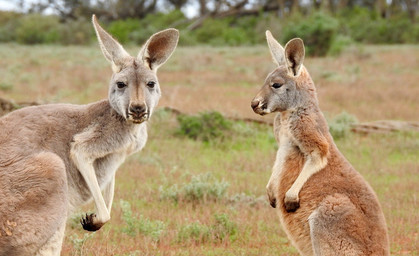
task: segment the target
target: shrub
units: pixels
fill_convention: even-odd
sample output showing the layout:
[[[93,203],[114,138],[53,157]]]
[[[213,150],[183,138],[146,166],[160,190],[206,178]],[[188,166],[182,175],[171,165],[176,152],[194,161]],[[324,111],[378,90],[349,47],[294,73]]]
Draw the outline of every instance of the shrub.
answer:
[[[213,139],[222,139],[225,137],[225,133],[229,131],[232,125],[231,122],[226,119],[218,112],[214,111],[208,112],[201,113],[197,116],[178,115],[178,120],[180,126],[176,133],[196,140],[201,140],[207,142]]]
[[[84,18],[80,18],[76,20],[70,20],[66,22],[61,24],[58,28],[59,35],[60,39],[60,43],[66,45],[81,45],[88,44],[94,36],[92,27],[91,23]]]
[[[235,241],[237,234],[237,224],[230,220],[227,214],[217,214],[213,217],[215,217],[215,223],[212,227],[214,237],[216,240],[223,241],[227,239],[231,241]]]
[[[118,20],[111,23],[108,28],[109,33],[113,35],[120,43],[125,43],[132,39],[132,33],[136,31],[140,31],[142,29],[141,25],[140,20],[136,19],[128,18],[130,19],[122,20]]]
[[[69,239],[73,245],[74,248],[76,252],[75,256],[76,255],[83,255],[83,248],[87,240],[88,240],[93,237],[95,233],[85,233],[82,238],[79,238],[77,234],[74,234],[69,237]]]
[[[178,243],[182,243],[191,242],[198,244],[200,243],[204,243],[210,240],[211,236],[211,231],[209,227],[200,223],[201,222],[196,222],[183,226],[182,226],[178,232],[176,240]]]
[[[166,224],[161,221],[155,220],[150,220],[141,216],[139,218],[135,218],[132,213],[131,206],[128,201],[120,200],[120,204],[122,212],[122,219],[125,221],[126,225],[121,231],[131,236],[135,236],[139,233],[152,238],[153,241],[159,241],[162,234],[166,228]]]
[[[185,200],[192,202],[204,201],[211,200],[216,200],[221,199],[224,195],[229,185],[226,181],[216,181],[211,173],[207,173],[201,175],[193,176],[190,183],[184,185],[183,189],[184,191],[184,196]]]
[[[317,12],[310,16],[306,19],[299,18],[294,20],[289,23],[284,27],[283,32],[282,41],[286,42],[293,38],[298,37],[302,38],[304,40],[306,52],[306,55],[323,56],[327,54],[338,32],[339,26],[338,21],[334,18],[326,14],[321,12]]]
[[[197,29],[194,33],[198,42],[215,46],[224,45],[228,45],[232,46],[249,44],[253,41],[255,41],[254,37],[250,36],[248,27],[235,24],[233,18],[220,18],[218,19],[209,19],[205,20],[201,27]]]
[[[222,181],[215,180],[215,179],[211,173],[205,173],[207,174],[202,174],[191,177],[191,181],[187,183],[180,187],[176,184],[173,185],[167,188],[160,187],[160,198],[163,200],[170,200],[176,203],[180,201],[184,201],[188,202],[197,203],[209,201],[216,201],[223,198],[229,185],[229,183]]]
[[[0,82],[0,91],[9,91],[13,89],[13,84],[5,83]]]
[[[333,118],[329,123],[329,130],[334,139],[338,139],[346,137],[350,132],[351,126],[352,124],[357,123],[357,121],[356,117],[345,112],[342,112],[342,113]]]
[[[25,44],[58,43],[60,39],[59,30],[59,22],[58,17],[53,15],[45,16],[38,14],[30,14],[22,17],[19,21],[18,26],[16,30],[16,38],[18,42]]]
[[[18,13],[5,11],[0,11],[0,42],[6,42],[15,41],[16,39],[16,30],[18,26],[19,22],[18,22],[22,15]]]
[[[129,18],[124,20],[119,20],[109,23],[108,31],[117,38],[119,42],[123,43],[130,42],[128,41],[140,44],[144,43],[150,36],[158,31],[165,29],[169,27],[175,27],[179,29],[186,27],[186,23],[180,22],[186,18],[180,10],[175,10],[168,13],[155,13],[148,15],[142,20]]]
[[[356,7],[354,8],[346,10],[337,16],[342,20],[342,32],[347,35],[348,35],[356,41],[365,43],[384,44],[407,43],[405,42],[415,43],[419,42],[419,33],[415,33],[415,28],[419,25],[416,23],[412,23],[407,16],[402,15],[398,16],[393,16],[389,18],[385,19],[377,15],[376,12],[368,10],[367,8]]]
[[[338,55],[346,48],[350,45],[353,44],[353,40],[350,37],[342,35],[337,35],[330,46],[329,50],[328,51],[328,55]]]
[[[236,239],[238,232],[238,225],[234,222],[230,220],[228,214],[215,214],[213,224],[209,226],[196,222],[181,227],[178,232],[176,240],[179,243],[191,243],[191,242],[196,244],[209,242],[218,243],[226,241],[226,240],[233,241]]]

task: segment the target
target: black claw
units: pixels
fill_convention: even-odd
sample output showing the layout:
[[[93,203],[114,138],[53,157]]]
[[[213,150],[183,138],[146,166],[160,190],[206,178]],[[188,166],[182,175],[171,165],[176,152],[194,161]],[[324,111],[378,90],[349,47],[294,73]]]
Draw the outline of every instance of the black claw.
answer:
[[[103,223],[94,223],[94,218],[97,216],[93,213],[89,215],[87,213],[84,218],[83,216],[80,221],[81,224],[84,230],[91,231],[96,231],[100,229],[103,225]]]
[[[271,207],[276,208],[276,198],[272,198],[274,199],[270,200],[270,203]]]
[[[294,201],[296,202],[285,202],[285,208],[287,212],[295,212],[299,207],[300,206],[298,201]]]

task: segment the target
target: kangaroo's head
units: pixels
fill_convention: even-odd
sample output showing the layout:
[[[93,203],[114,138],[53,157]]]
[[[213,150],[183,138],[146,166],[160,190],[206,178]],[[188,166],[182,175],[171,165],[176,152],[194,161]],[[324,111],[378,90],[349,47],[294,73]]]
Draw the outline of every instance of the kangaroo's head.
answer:
[[[307,85],[312,84],[312,80],[303,66],[303,62],[305,55],[305,51],[303,41],[299,38],[292,39],[286,44],[284,49],[274,38],[268,30],[266,34],[268,45],[274,61],[277,65],[277,68],[268,75],[263,86],[251,102],[251,106],[255,113],[262,115],[268,114],[274,112],[281,112],[296,107],[302,103],[306,97],[303,97],[303,90],[315,88]]]
[[[137,123],[141,123],[149,119],[161,96],[161,92],[156,73],[158,68],[167,61],[176,47],[179,39],[179,32],[175,29],[170,29],[164,30],[153,35],[149,38],[140,51],[137,57],[130,56],[119,43],[102,28],[98,23],[94,14],[92,20],[98,39],[100,47],[107,60],[111,62],[113,73],[109,87],[109,101],[113,109],[120,115],[130,122]]]

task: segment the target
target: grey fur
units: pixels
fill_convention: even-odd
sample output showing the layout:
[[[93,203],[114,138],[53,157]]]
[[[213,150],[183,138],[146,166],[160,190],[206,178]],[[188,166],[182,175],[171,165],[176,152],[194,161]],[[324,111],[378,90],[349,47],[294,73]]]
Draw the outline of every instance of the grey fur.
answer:
[[[130,57],[120,44],[101,28],[93,15],[93,21],[101,48],[105,56],[111,63],[114,72],[109,84],[109,99],[85,105],[54,104],[23,108],[0,118],[0,207],[0,256],[21,255],[59,255],[67,216],[69,212],[93,199],[96,207],[96,214],[84,219],[84,228],[96,230],[109,220],[113,194],[115,172],[127,156],[142,149],[147,141],[147,131],[146,124],[159,100],[161,93],[156,74],[157,68],[169,58],[177,45],[179,34],[176,29],[167,29],[151,36],[142,49],[138,57]],[[127,87],[118,88],[117,82],[123,82]],[[155,82],[151,87],[150,81]]]

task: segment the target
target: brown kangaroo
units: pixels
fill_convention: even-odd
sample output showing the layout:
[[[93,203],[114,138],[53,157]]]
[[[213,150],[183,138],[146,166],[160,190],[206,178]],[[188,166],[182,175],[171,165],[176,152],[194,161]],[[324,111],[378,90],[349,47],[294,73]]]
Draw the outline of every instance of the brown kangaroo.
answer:
[[[53,255],[60,254],[68,212],[94,199],[96,214],[87,215],[81,221],[83,228],[89,231],[99,230],[109,220],[114,193],[115,173],[126,157],[142,149],[147,141],[147,123],[161,96],[161,92],[157,77],[157,70],[171,55],[177,45],[179,33],[176,29],[168,29],[152,35],[135,58],[130,56],[116,40],[103,30],[93,15],[92,21],[104,56],[112,64],[113,74],[109,84],[108,99],[86,105],[52,104],[20,109],[0,118],[0,256]]]
[[[267,186],[267,192],[271,206],[277,207],[281,223],[288,236],[301,255],[389,255],[389,243],[385,219],[376,195],[369,185],[339,151],[329,132],[327,123],[319,107],[314,84],[303,63],[305,52],[303,41],[298,38],[290,40],[284,48],[275,40],[269,31],[266,31],[267,41],[273,58],[278,67],[268,75],[263,86],[251,103],[254,112],[261,115],[278,112],[274,124],[274,133],[279,146],[271,177]]]

